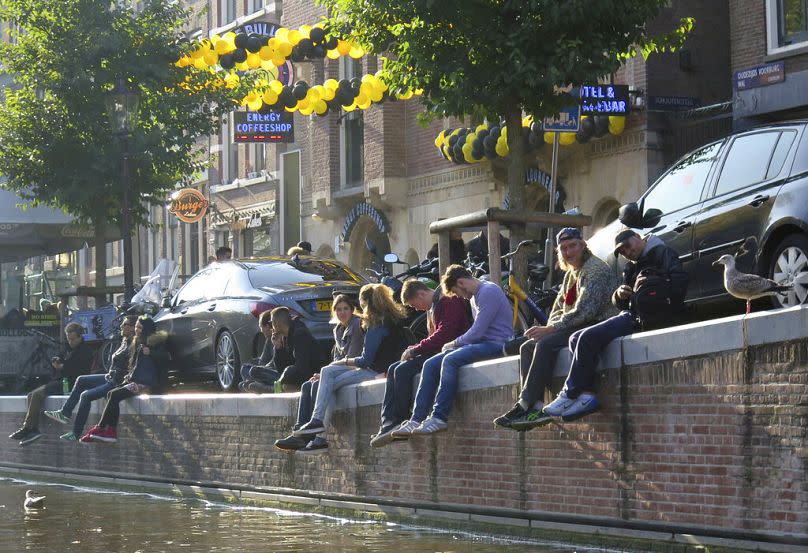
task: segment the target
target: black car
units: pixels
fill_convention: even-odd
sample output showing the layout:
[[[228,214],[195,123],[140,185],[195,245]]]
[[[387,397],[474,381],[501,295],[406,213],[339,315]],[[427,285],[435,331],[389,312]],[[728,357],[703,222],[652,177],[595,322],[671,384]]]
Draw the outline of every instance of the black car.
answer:
[[[182,381],[201,378],[215,378],[223,390],[234,390],[240,378],[239,369],[242,362],[248,362],[259,355],[265,342],[257,323],[260,314],[277,306],[286,306],[308,326],[317,342],[318,355],[326,360],[333,336],[329,323],[333,296],[341,292],[356,296],[366,280],[335,260],[303,255],[251,258],[210,264],[191,277],[164,306],[155,317],[159,329],[169,332],[169,345],[173,358],[171,373]]]
[[[726,302],[730,298],[723,288],[723,269],[712,265],[721,255],[741,253],[736,259],[739,271],[765,276],[781,283],[794,283],[793,292],[771,299],[775,307],[791,306],[804,303],[808,297],[808,120],[769,125],[739,133],[701,147],[683,157],[661,176],[637,202],[621,208],[621,218],[598,232],[588,242],[593,252],[604,260],[614,261],[612,254],[614,236],[625,226],[640,228],[659,237],[676,250],[690,278],[687,302],[692,303]]]

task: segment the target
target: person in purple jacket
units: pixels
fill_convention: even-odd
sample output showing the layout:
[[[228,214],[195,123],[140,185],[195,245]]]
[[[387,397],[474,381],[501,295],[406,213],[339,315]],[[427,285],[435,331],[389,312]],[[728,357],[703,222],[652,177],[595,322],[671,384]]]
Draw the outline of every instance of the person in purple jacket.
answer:
[[[444,345],[441,352],[427,360],[424,365],[411,419],[391,432],[394,439],[445,431],[448,427],[448,417],[457,391],[459,368],[467,364],[501,355],[504,343],[512,336],[512,308],[506,295],[498,285],[474,278],[464,266],[450,265],[442,277],[441,282],[444,293],[471,300],[473,323],[465,333]]]
[[[413,380],[428,359],[439,352],[444,345],[466,332],[470,326],[471,320],[466,300],[456,296],[442,295],[439,290],[433,290],[419,280],[411,279],[404,283],[401,293],[402,303],[420,311],[426,311],[428,315],[427,324],[429,335],[418,343],[405,349],[400,360],[390,365],[387,371],[385,392],[381,414],[381,424],[379,432],[371,438],[370,444],[374,447],[380,447],[393,442],[392,431],[409,420],[413,394]]]

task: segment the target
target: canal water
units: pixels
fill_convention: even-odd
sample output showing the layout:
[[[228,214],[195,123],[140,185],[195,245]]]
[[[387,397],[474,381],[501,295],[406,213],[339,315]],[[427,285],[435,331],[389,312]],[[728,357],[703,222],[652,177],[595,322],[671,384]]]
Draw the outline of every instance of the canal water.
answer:
[[[201,500],[176,499],[151,495],[0,478],[0,552],[22,551],[40,553],[80,552],[84,553],[229,552],[260,552],[338,553],[342,552],[451,553],[505,553],[517,550],[521,553],[566,553],[603,550],[527,541],[509,541],[478,535],[452,532],[373,521],[358,521],[265,508],[214,503]],[[46,496],[44,509],[40,511],[24,510],[23,503],[28,488]]]

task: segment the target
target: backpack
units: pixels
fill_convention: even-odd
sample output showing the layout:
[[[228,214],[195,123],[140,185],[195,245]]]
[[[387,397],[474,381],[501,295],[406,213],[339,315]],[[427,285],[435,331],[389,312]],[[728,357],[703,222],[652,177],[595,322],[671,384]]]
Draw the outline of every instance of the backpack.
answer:
[[[639,272],[635,281],[642,280],[640,284],[635,286],[631,301],[632,309],[639,319],[644,329],[656,328],[669,325],[677,310],[671,299],[672,288],[669,277],[651,268],[646,268]]]

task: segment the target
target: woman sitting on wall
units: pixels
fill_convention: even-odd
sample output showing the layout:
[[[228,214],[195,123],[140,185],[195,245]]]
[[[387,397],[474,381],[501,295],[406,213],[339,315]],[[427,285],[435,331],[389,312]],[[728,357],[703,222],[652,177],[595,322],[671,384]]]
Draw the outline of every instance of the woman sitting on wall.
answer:
[[[355,311],[355,300],[346,295],[340,294],[333,299],[331,324],[335,325],[333,330],[335,346],[332,350],[332,357],[333,363],[338,363],[343,359],[361,356],[365,333],[361,325],[361,318]],[[320,374],[318,373],[302,385],[299,403],[297,421],[293,428],[295,432],[311,419],[313,408],[318,393]],[[304,448],[310,440],[293,434],[285,438],[275,441],[275,446],[286,452],[293,452]]]
[[[98,425],[89,430],[80,440],[82,444],[97,441],[112,443],[117,441],[117,426],[120,413],[120,402],[128,398],[148,393],[158,387],[170,357],[166,349],[167,333],[163,331],[157,332],[155,322],[149,317],[145,315],[138,318],[135,328],[135,337],[130,349],[129,372],[124,378],[121,385],[111,390],[107,396],[107,402]]]
[[[326,440],[315,435],[325,432],[324,418],[328,407],[336,393],[341,387],[373,379],[384,372],[391,363],[399,359],[406,345],[403,332],[403,323],[406,316],[406,310],[394,301],[391,289],[381,284],[367,284],[360,289],[359,299],[362,310],[362,327],[365,331],[362,354],[358,357],[347,357],[338,360],[322,369],[314,409],[309,421],[292,432],[293,436],[311,440],[305,447],[299,450],[302,453],[319,453],[328,450],[328,444]]]

